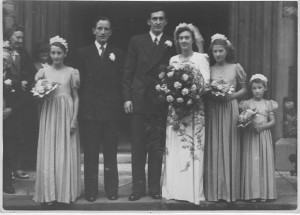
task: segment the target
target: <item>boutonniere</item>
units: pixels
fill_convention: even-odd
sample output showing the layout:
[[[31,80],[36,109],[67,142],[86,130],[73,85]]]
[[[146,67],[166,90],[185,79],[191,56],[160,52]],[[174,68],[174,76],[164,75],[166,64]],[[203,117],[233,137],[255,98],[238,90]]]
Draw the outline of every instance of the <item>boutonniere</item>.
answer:
[[[109,58],[111,61],[115,61],[116,57],[114,53],[110,53]]]
[[[166,47],[172,47],[173,43],[169,40],[166,40],[168,41],[164,41],[166,42],[164,43]]]
[[[15,91],[12,87],[12,80],[10,79],[6,79],[4,82],[4,83],[6,87],[11,89],[11,92],[15,92]]]

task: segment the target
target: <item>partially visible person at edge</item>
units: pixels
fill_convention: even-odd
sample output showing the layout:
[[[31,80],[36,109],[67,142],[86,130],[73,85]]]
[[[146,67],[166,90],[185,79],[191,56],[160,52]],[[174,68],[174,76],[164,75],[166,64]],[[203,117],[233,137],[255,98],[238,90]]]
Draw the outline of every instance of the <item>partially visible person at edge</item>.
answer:
[[[18,113],[22,107],[23,100],[20,97],[21,86],[17,84],[16,77],[15,75],[11,73],[12,59],[9,47],[5,46],[3,48],[3,192],[6,193],[11,194],[15,193],[15,189],[12,185],[13,157],[14,148],[18,147],[18,134],[19,130],[17,129],[18,123]]]
[[[24,165],[29,163],[34,158],[31,154],[35,154],[37,140],[38,128],[37,115],[36,106],[31,91],[30,93],[31,87],[34,81],[34,76],[37,71],[33,63],[32,59],[26,50],[23,46],[24,34],[24,28],[21,26],[15,25],[10,28],[6,30],[4,35],[6,39],[11,50],[12,62],[10,69],[15,78],[14,80],[15,82],[14,84],[21,88],[20,97],[23,101],[22,107],[16,114],[15,112],[18,121],[16,130],[19,130],[17,139],[18,143],[13,150],[13,158],[14,162],[13,167],[13,176],[22,179],[26,179],[30,176],[22,170],[25,166]]]

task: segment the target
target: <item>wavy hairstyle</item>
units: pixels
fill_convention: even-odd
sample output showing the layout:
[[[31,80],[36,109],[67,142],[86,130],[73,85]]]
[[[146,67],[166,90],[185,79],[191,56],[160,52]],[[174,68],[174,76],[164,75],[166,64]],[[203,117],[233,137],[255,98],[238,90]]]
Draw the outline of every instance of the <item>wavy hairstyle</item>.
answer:
[[[227,53],[226,58],[225,57],[226,62],[231,63],[232,63],[235,57],[234,54],[234,49],[232,45],[225,40],[221,39],[216,39],[210,44],[209,48],[208,53],[210,60],[211,65],[213,65],[217,62],[216,61],[213,55],[213,50],[212,50],[214,45],[222,45],[225,49]]]

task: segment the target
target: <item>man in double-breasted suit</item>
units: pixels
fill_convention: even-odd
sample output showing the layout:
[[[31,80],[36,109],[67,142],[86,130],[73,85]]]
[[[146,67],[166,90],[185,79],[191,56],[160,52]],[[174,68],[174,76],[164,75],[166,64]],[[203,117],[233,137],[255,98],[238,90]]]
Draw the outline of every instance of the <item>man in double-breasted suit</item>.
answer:
[[[91,202],[96,200],[98,192],[98,176],[99,148],[100,142],[103,142],[104,170],[104,184],[107,197],[111,200],[116,200],[118,197],[118,182],[117,155],[118,129],[119,121],[122,110],[121,87],[121,83],[123,67],[123,52],[107,42],[112,33],[111,26],[111,22],[108,18],[100,17],[97,21],[93,30],[95,37],[95,42],[89,46],[79,49],[77,55],[77,66],[80,72],[81,86],[79,90],[80,102],[79,113],[82,132],[82,143],[84,147],[84,168],[85,196],[86,200]]]
[[[154,199],[161,199],[160,188],[160,183],[162,160],[162,156],[160,150],[165,142],[165,133],[167,108],[158,102],[155,87],[157,83],[160,65],[168,65],[171,55],[175,50],[172,49],[172,39],[163,33],[164,28],[167,23],[165,11],[161,8],[157,7],[153,7],[149,12],[147,23],[150,27],[150,32],[132,37],[130,41],[125,63],[122,90],[124,102],[124,109],[126,113],[131,114],[132,157],[133,193],[128,197],[131,202],[139,199],[145,195],[146,188],[145,167],[147,154],[148,156],[148,188],[150,196]]]

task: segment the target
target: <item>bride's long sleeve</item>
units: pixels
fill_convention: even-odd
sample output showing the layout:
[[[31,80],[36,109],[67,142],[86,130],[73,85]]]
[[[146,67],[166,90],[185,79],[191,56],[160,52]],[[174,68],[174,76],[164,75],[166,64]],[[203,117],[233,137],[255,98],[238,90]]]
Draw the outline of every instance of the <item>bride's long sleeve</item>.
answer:
[[[210,71],[209,58],[207,54],[202,54],[200,65],[200,70],[205,82],[205,83],[209,83],[210,81]]]

